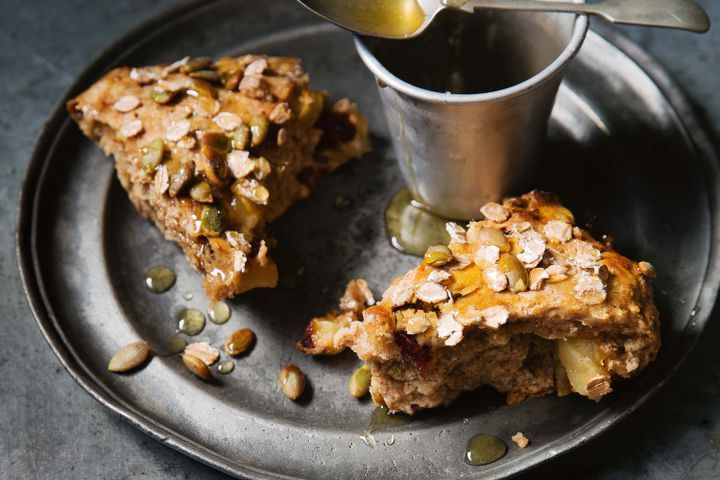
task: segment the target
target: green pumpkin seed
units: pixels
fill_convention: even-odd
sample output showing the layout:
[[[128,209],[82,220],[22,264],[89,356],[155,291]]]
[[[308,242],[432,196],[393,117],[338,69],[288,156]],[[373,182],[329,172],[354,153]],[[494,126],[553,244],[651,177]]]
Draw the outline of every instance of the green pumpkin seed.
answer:
[[[424,255],[424,259],[427,264],[431,266],[436,267],[444,265],[450,262],[453,258],[452,253],[448,247],[444,245],[435,245],[429,247]]]
[[[245,150],[248,144],[250,137],[250,128],[246,125],[243,124],[238,127],[233,134],[232,139],[232,148],[239,150]]]
[[[141,155],[141,162],[143,170],[147,173],[151,173],[161,164],[164,153],[164,144],[162,138],[156,138],[147,145],[142,147],[140,151]]]
[[[371,379],[371,375],[369,367],[367,365],[363,365],[355,370],[352,375],[349,384],[349,389],[352,396],[356,398],[360,398],[366,395],[369,390]]]
[[[201,225],[204,234],[212,236],[219,236],[225,229],[225,216],[221,210],[213,206],[204,206],[201,215]]]
[[[193,186],[190,190],[190,196],[195,200],[202,203],[212,203],[213,199],[212,190],[211,186],[205,181],[201,181]]]
[[[188,168],[183,166],[171,175],[170,179],[170,183],[168,191],[170,196],[173,197],[177,196],[189,183],[192,179],[193,175],[192,171]]]
[[[250,123],[251,141],[251,145],[255,147],[261,144],[265,139],[267,135],[269,128],[269,121],[265,116],[257,115],[252,117]]]
[[[153,88],[151,91],[150,96],[153,101],[159,104],[166,104],[172,101],[175,95],[175,93],[168,90],[163,89],[159,88]]]

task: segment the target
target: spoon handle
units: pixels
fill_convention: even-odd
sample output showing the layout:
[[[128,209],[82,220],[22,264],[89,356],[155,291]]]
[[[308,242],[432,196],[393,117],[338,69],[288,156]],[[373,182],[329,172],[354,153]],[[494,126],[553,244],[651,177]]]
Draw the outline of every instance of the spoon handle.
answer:
[[[607,0],[597,3],[579,3],[533,0],[471,0],[462,6],[466,8],[470,7],[476,9],[492,9],[538,11],[571,12],[601,16],[612,23],[660,27],[686,30],[698,33],[705,33],[710,27],[710,20],[703,8],[691,0]],[[446,0],[446,5],[453,4],[452,0]]]

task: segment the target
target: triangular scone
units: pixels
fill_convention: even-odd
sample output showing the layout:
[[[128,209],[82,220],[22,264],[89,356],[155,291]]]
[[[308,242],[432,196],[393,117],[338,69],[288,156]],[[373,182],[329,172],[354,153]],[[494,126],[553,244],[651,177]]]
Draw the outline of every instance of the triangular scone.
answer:
[[[119,178],[138,211],[156,224],[168,239],[177,242],[195,268],[204,275],[205,290],[213,301],[259,287],[275,287],[277,280],[277,266],[268,256],[264,235],[266,224],[279,216],[294,202],[307,196],[316,173],[333,169],[350,158],[360,156],[369,149],[367,123],[347,99],[328,107],[325,93],[309,90],[309,78],[303,71],[298,58],[249,56],[225,57],[215,62],[205,58],[184,59],[171,65],[115,69],[68,104],[68,110],[86,135],[97,141],[106,153],[114,156]]]
[[[376,403],[407,413],[452,402],[460,393],[487,384],[506,394],[508,403],[555,393],[563,395],[573,391],[596,400],[611,391],[612,380],[636,374],[654,359],[660,345],[658,317],[649,280],[655,273],[650,263],[630,261],[573,224],[573,216],[552,194],[533,192],[498,204],[488,204],[481,210],[487,220],[470,223],[467,229],[448,223],[451,241],[448,247],[431,247],[420,266],[394,281],[379,303],[364,310],[362,321],[354,321],[335,332],[332,344],[335,350],[350,346],[372,371],[371,393]]]

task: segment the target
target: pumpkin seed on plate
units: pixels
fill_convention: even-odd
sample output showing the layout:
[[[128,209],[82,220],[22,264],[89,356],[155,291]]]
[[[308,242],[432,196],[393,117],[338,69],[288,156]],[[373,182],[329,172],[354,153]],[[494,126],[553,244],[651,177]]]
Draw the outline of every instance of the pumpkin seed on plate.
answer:
[[[371,375],[369,367],[367,365],[363,365],[355,370],[352,375],[349,384],[349,389],[352,396],[356,398],[360,398],[367,394],[369,390],[371,379]]]
[[[150,349],[148,344],[143,341],[136,341],[120,349],[111,359],[107,367],[109,371],[116,372],[125,372],[136,368],[145,363],[148,359],[150,355]]]
[[[179,354],[180,358],[187,369],[191,371],[194,375],[203,380],[207,381],[211,379],[212,375],[209,368],[202,360],[197,357],[193,355],[187,354]]]
[[[252,330],[245,328],[241,328],[229,335],[226,340],[224,346],[227,353],[232,356],[237,356],[247,351],[253,343],[255,336]]]
[[[286,396],[292,400],[297,400],[302,394],[305,388],[305,377],[301,370],[292,363],[288,363],[281,369],[279,377],[279,382],[281,389]]]

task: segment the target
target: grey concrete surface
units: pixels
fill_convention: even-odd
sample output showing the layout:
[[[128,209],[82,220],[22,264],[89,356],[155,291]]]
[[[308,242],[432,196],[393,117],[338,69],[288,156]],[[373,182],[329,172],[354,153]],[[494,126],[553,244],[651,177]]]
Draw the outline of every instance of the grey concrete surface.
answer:
[[[14,252],[14,229],[19,188],[34,141],[45,120],[74,77],[108,44],[135,24],[178,2],[171,0],[24,0],[0,0],[0,193],[0,413],[0,479],[24,479],[225,478],[224,476],[150,439],[103,408],[70,379],[58,363],[36,327],[20,285]],[[663,391],[623,423],[589,445],[528,474],[526,478],[585,478],[602,479],[647,478],[651,479],[720,478],[720,319],[713,318],[699,345],[677,375]],[[687,92],[716,136],[720,128],[720,2],[701,0],[718,26],[702,37],[679,32],[626,28],[622,29],[655,55]]]

